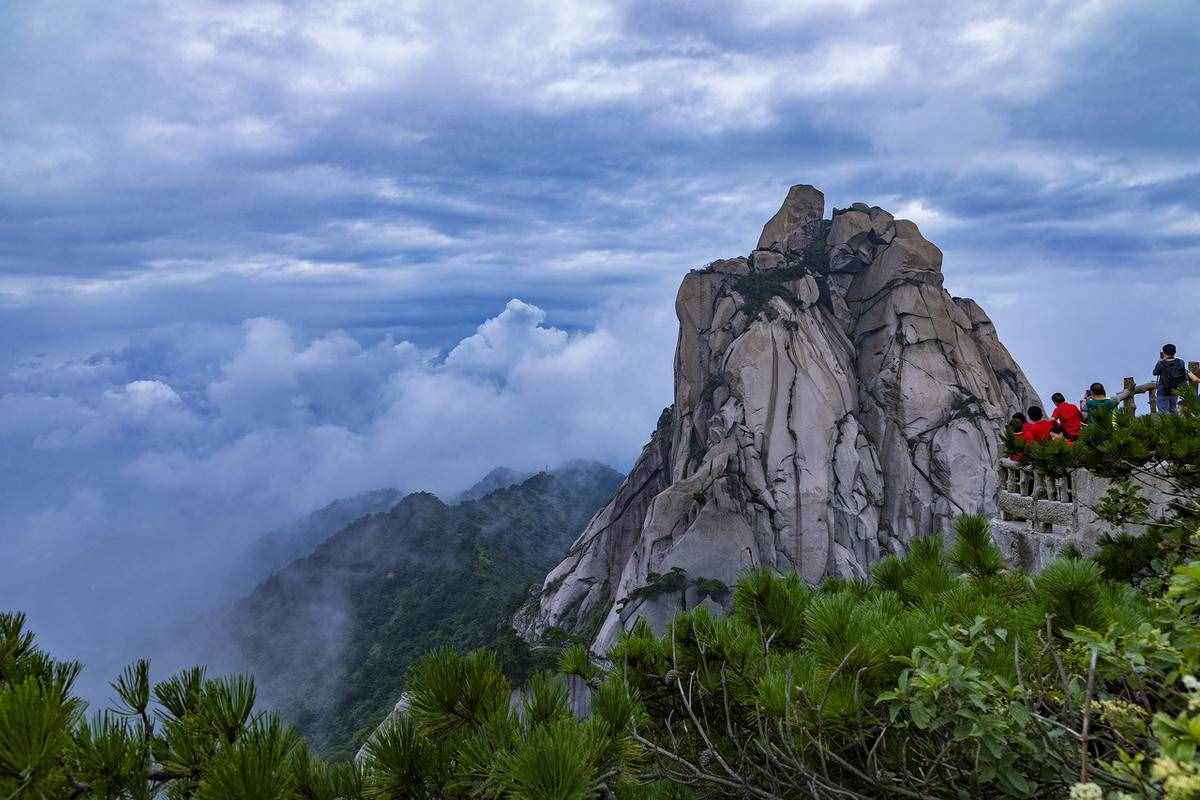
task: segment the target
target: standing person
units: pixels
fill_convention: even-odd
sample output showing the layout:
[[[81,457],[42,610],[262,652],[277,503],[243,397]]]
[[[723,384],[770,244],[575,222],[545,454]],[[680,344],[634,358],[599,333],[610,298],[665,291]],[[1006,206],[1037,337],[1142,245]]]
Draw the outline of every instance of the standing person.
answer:
[[[1105,388],[1102,383],[1096,382],[1091,385],[1085,411],[1088,424],[1093,424],[1105,418],[1110,419],[1117,407],[1117,402],[1107,397]]]
[[[1059,423],[1064,437],[1069,440],[1075,440],[1079,435],[1082,425],[1082,416],[1078,407],[1073,404],[1067,402],[1065,396],[1061,393],[1054,393],[1051,400],[1055,405],[1051,418]]]
[[[1188,370],[1182,359],[1176,357],[1177,348],[1173,343],[1163,344],[1159,359],[1154,368],[1153,374],[1157,379],[1157,407],[1160,412],[1173,414],[1177,412],[1179,397],[1178,392],[1187,382],[1200,383],[1200,379]]]
[[[1053,428],[1053,422],[1045,418],[1043,410],[1036,406],[1031,406],[1027,411],[1028,420],[1023,427],[1022,436],[1028,444],[1043,441],[1050,439]]]

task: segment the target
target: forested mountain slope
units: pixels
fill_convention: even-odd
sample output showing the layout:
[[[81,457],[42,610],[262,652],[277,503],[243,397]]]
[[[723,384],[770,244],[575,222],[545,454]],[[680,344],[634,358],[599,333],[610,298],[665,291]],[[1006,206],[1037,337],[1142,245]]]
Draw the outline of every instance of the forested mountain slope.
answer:
[[[431,648],[444,644],[466,649],[487,645],[498,649],[504,667],[518,678],[528,670],[529,649],[513,635],[507,621],[526,593],[569,546],[595,512],[609,500],[623,476],[597,463],[574,463],[550,472],[544,472],[475,500],[449,506],[430,493],[409,494],[388,511],[357,518],[306,556],[274,574],[226,615],[223,626],[231,632],[242,667],[257,674],[264,699],[298,726],[316,747],[334,755],[350,754],[395,702],[410,664]]]

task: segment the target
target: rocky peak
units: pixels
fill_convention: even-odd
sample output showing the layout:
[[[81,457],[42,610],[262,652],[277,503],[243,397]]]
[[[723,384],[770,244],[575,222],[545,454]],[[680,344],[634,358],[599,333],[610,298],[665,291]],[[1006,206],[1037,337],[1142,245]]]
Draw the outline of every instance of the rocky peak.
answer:
[[[780,209],[764,226],[757,245],[758,250],[777,250],[781,252],[803,252],[812,235],[811,226],[822,219],[824,212],[824,196],[822,192],[811,185],[804,184],[791,187]]]
[[[997,433],[1013,408],[1023,408],[1037,396],[981,308],[972,301],[953,298],[942,288],[942,254],[912,223],[860,202],[823,219],[824,197],[813,186],[797,185],[765,227],[755,252],[719,261],[685,275],[676,299],[678,327],[674,398],[633,470],[608,506],[595,517],[515,623],[533,639],[551,625],[595,637],[599,651],[640,617],[660,626],[678,610],[702,603],[725,604],[736,575],[753,566],[797,572],[812,583],[829,576],[862,577],[871,563],[888,553],[901,553],[912,537],[942,530],[954,516],[967,512],[993,513],[997,505]]]

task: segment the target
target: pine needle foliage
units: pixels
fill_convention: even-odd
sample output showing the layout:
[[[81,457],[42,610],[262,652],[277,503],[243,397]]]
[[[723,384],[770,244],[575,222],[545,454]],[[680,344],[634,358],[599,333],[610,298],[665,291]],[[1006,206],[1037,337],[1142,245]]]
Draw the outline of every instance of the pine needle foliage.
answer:
[[[316,758],[299,735],[276,715],[257,711],[254,680],[244,676],[208,678],[202,669],[189,669],[154,684],[149,661],[134,662],[113,680],[114,708],[85,719],[85,704],[70,693],[79,665],[56,662],[39,649],[20,615],[0,615],[0,798],[7,800],[441,800],[472,797],[500,800],[598,800],[602,795],[627,800],[641,796],[643,752],[632,735],[645,718],[638,695],[615,673],[597,679],[593,715],[581,721],[573,716],[563,675],[536,673],[523,692],[514,695],[490,651],[428,653],[410,676],[407,707],[372,734],[357,762],[330,765]],[[658,785],[650,796],[682,797]]]
[[[723,765],[752,762],[761,753],[759,789],[777,791],[778,771],[791,771],[796,796],[858,796],[906,796],[903,789],[919,779],[867,781],[849,765],[873,764],[883,776],[930,769],[937,759],[951,759],[950,773],[975,776],[964,785],[951,780],[936,789],[924,777],[918,797],[1025,796],[1036,791],[1065,792],[1070,774],[1049,760],[1064,757],[1055,732],[1040,728],[1025,699],[1033,687],[1059,686],[1061,677],[1051,653],[1070,632],[1145,624],[1152,611],[1128,592],[1108,586],[1095,563],[1084,558],[1062,559],[1035,580],[1005,566],[983,517],[959,518],[950,537],[935,535],[913,539],[904,555],[884,558],[872,568],[872,580],[830,580],[814,591],[791,576],[760,569],[748,572],[734,585],[732,615],[714,620],[704,609],[680,613],[660,637],[641,624],[620,638],[612,654],[613,668],[637,694],[646,712],[646,734],[683,761],[659,762],[694,785],[720,786]],[[706,780],[687,773],[683,762],[712,777]],[[820,782],[835,773],[834,788],[821,789]],[[1083,686],[1075,672],[1070,692]],[[1047,618],[1055,635],[1045,642]],[[939,722],[938,714],[959,715]]]
[[[463,656],[449,649],[437,649],[425,656],[414,668],[413,686],[410,690],[412,712],[423,732],[432,737],[445,737],[481,724],[507,705],[511,687],[498,666],[492,653],[482,649]]]
[[[782,645],[795,646],[803,640],[805,629],[805,612],[813,597],[813,590],[795,574],[780,577],[765,568],[748,572],[734,587],[735,617],[751,626],[760,627]]]
[[[533,728],[519,747],[501,754],[498,766],[499,780],[513,800],[589,800],[597,795],[598,783],[595,767],[602,744],[601,738],[591,727],[578,724],[573,720],[558,720],[547,725]]]
[[[956,519],[954,526],[954,543],[949,556],[950,563],[965,574],[975,578],[987,578],[998,574],[1004,567],[1003,557],[991,537],[990,524],[987,518],[980,515],[963,515]]]
[[[429,777],[434,770],[436,752],[428,739],[420,734],[416,721],[409,715],[403,715],[385,723],[368,741],[364,749],[367,770],[373,778],[366,796],[372,800],[385,800],[396,796],[422,800],[430,796],[431,787]]]
[[[1102,604],[1102,573],[1096,563],[1088,559],[1060,558],[1048,565],[1035,577],[1034,584],[1041,610],[1052,619],[1054,627],[1059,630],[1069,630],[1076,627],[1100,628],[1109,621],[1105,617],[1105,609]]]
[[[1131,582],[1143,573],[1153,570],[1155,560],[1163,557],[1165,533],[1162,529],[1156,527],[1136,535],[1123,531],[1104,537],[1094,558],[1108,580]]]

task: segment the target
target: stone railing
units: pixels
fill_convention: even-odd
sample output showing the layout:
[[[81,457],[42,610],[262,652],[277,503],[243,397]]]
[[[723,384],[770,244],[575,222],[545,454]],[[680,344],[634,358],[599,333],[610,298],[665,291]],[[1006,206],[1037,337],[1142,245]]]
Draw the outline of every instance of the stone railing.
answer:
[[[999,488],[1003,494],[1036,500],[1047,500],[1062,503],[1074,503],[1074,482],[1071,474],[1056,478],[1003,457],[998,464]]]
[[[1052,559],[1070,542],[1085,550],[1096,541],[1100,533],[1096,528],[1098,520],[1087,500],[1094,500],[1098,487],[1094,478],[1086,471],[1078,470],[1061,477],[1054,477],[1003,457],[998,464],[998,518],[993,520],[992,531],[998,545],[1012,564],[1035,571]]]
[[[1103,537],[1117,532],[1100,518],[1095,510],[1112,484],[1086,470],[1078,469],[1056,479],[1027,466],[1003,457],[999,462],[998,513],[991,523],[992,536],[1011,565],[1034,571],[1038,570],[1070,544],[1085,554],[1092,554]],[[1171,497],[1169,486],[1150,474],[1138,480],[1139,491],[1148,504],[1148,516],[1152,519],[1162,518],[1169,508]],[[1145,529],[1138,524],[1123,529],[1135,535]]]

